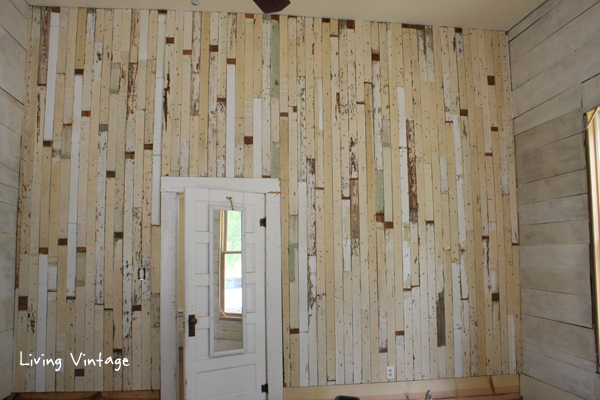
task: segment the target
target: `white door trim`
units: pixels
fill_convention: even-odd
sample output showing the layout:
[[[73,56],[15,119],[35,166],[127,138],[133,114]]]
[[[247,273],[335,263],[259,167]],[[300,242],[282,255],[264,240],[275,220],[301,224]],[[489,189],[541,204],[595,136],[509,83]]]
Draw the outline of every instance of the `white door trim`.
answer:
[[[178,267],[178,235],[179,207],[178,194],[183,193],[186,187],[197,188],[232,190],[265,194],[267,223],[266,236],[266,248],[270,250],[266,254],[266,275],[265,279],[266,301],[266,322],[267,380],[269,384],[269,399],[283,399],[282,330],[281,277],[281,235],[280,212],[280,184],[278,179],[244,178],[209,178],[163,177],[161,181],[161,283],[160,287],[161,383],[161,397],[174,400],[179,398],[179,354],[177,342]]]

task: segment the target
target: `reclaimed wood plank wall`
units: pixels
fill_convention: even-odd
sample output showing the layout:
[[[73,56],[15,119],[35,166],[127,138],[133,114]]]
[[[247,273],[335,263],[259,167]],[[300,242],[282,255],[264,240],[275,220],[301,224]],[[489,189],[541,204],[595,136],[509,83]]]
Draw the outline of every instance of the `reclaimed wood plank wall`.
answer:
[[[265,177],[281,179],[284,374],[286,387],[387,381],[386,366],[395,366],[394,381],[517,373],[520,368],[520,342],[517,203],[507,40],[503,32],[301,17],[117,9],[33,8],[27,78],[27,108],[22,158],[23,187],[20,211],[17,326],[19,351],[64,357],[71,352],[129,357],[133,365],[118,372],[91,367],[54,373],[53,368],[18,368],[16,382],[17,391],[130,390],[159,388],[160,176]],[[138,270],[145,268],[147,281],[138,281]],[[41,324],[31,317],[45,312]]]

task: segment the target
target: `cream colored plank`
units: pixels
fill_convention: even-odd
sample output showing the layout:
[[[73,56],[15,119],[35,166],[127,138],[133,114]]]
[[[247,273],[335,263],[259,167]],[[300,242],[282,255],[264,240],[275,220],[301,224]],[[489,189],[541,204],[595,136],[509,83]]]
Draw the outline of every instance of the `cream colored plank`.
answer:
[[[207,176],[208,168],[208,130],[209,110],[208,106],[209,94],[209,60],[210,54],[209,41],[211,22],[211,14],[203,11],[201,19],[200,54],[200,72],[199,95],[199,140],[198,149],[199,153],[198,160],[198,176]]]
[[[244,118],[245,70],[245,16],[242,14],[238,14],[236,24],[236,48],[235,71],[235,126],[234,130],[235,140],[235,147],[233,151],[234,173],[235,177],[242,177],[244,169]],[[227,151],[232,152],[228,145]],[[229,163],[229,152],[227,159]]]
[[[271,23],[270,19],[264,18],[262,22],[262,49],[261,53],[262,57],[262,67],[261,104],[261,115],[260,113],[261,124],[262,158],[260,171],[261,177],[271,177],[271,103],[270,99],[271,93]]]

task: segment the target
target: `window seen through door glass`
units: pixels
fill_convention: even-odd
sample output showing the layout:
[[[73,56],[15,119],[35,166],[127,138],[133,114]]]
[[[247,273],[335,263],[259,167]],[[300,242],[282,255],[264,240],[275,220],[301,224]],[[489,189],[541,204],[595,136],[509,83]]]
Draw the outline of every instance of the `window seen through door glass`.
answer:
[[[242,312],[242,256],[241,252],[242,246],[242,221],[241,211],[224,211],[224,216],[223,220],[224,226],[223,230],[222,267],[224,278],[224,291],[222,308],[226,317],[240,317]]]

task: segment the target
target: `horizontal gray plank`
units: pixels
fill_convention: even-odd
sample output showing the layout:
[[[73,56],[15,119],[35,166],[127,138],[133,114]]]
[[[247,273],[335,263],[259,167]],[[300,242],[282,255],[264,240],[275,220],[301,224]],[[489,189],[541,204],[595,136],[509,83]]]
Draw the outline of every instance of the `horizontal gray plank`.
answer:
[[[594,400],[595,384],[595,374],[573,366],[558,361],[539,353],[524,348],[522,352],[523,373],[539,380],[546,382],[551,382],[554,386],[588,400]]]
[[[588,111],[595,108],[600,105],[600,73],[583,82],[581,86],[582,94],[582,102],[583,110]]]
[[[28,33],[28,19],[23,16],[13,3],[7,0],[0,2],[0,26],[4,27],[9,34],[20,44],[23,49],[27,49]]]
[[[13,328],[14,324],[14,316],[15,272],[15,266],[6,265],[4,266],[0,266],[0,331],[4,331]]]
[[[9,169],[15,172],[19,173],[20,169],[20,158],[15,157],[13,154],[9,155],[4,153],[0,151],[0,165]],[[15,153],[14,154],[18,155],[21,153],[19,152]]]
[[[0,203],[8,204],[10,205],[17,206],[18,202],[18,189],[1,184],[0,185]]]
[[[15,171],[12,169],[6,167],[0,163],[0,183],[18,189],[19,185],[19,172]]]
[[[582,134],[575,134],[575,135],[524,153],[520,153],[516,155],[517,167],[517,181],[519,185],[525,183],[547,178],[549,177],[579,170],[585,168],[584,149],[584,142]]]
[[[510,42],[510,57],[513,62],[535,47],[547,38],[579,15],[593,5],[599,0],[562,0],[559,4],[548,12],[534,23],[520,35]]]
[[[523,315],[529,315],[589,328],[593,328],[592,319],[592,310],[591,297],[587,296],[543,291],[529,289],[521,289],[521,310]]]
[[[514,39],[538,20],[557,5],[561,0],[548,0],[540,4],[540,5],[508,31],[508,37],[510,41],[514,40]]]
[[[583,120],[584,113],[583,109],[577,109],[544,123],[515,136],[515,148],[517,153],[526,152],[565,138],[577,133],[583,132],[585,128]]]
[[[523,398],[529,400],[547,400],[551,399],[570,400],[583,400],[582,398],[566,392],[547,383],[531,377],[522,373],[520,376],[520,393]]]
[[[527,338],[523,338],[522,345],[523,348],[544,355],[567,365],[579,368],[585,371],[595,373],[596,371],[596,362],[576,356],[567,352],[562,351],[546,345],[537,341]]]
[[[571,21],[526,54],[517,60],[512,61],[511,70],[513,89],[517,89],[526,82],[557,63],[560,60],[571,57],[575,51],[581,48],[587,43],[598,37],[600,33],[597,28],[597,19],[600,18],[600,3],[598,3],[587,11]]]
[[[23,104],[16,100],[0,87],[0,124],[5,126],[14,132],[21,134],[22,128],[24,111],[23,110]]]
[[[589,244],[589,227],[588,220],[577,220],[571,221],[532,225],[527,225],[520,227],[520,242],[522,246],[558,245],[571,244]]]
[[[0,124],[0,153],[8,155],[19,158],[18,156],[21,150],[21,137],[20,133],[13,131],[4,125]]]
[[[518,116],[574,86],[578,86],[583,82],[600,73],[600,31],[597,36],[588,42],[586,42],[567,57],[563,58],[517,88],[513,92],[513,115]],[[600,18],[600,11],[597,16]],[[600,5],[599,3],[598,8],[600,10]]]
[[[0,233],[0,268],[10,267],[14,268],[16,264],[16,235]]]
[[[29,4],[24,0],[10,0],[13,4],[26,19],[29,19]]]
[[[595,361],[595,335],[593,329],[567,324],[533,316],[522,315],[522,336],[563,352],[569,353],[587,360]]]
[[[587,273],[590,271],[589,244],[568,244],[565,245],[520,246],[520,264],[522,268],[543,268],[556,269],[560,268]]]
[[[561,293],[579,294],[580,295],[591,296],[591,291],[590,274],[589,270],[573,270],[562,268],[550,269],[552,268],[521,268],[520,273],[520,278],[521,288],[556,292]]]
[[[586,193],[582,195],[573,196],[533,203],[525,205],[519,206],[519,224],[522,226],[527,225],[566,221],[582,219],[588,219],[588,197]]]
[[[16,236],[17,230],[17,206],[5,204],[0,202],[0,221],[3,221],[0,224],[0,233],[15,234]]]
[[[539,105],[527,112],[515,118],[514,121],[515,134],[519,134],[574,110],[581,108],[581,90],[580,85],[571,88],[551,99]],[[528,93],[522,93],[518,95],[526,96]],[[513,101],[516,98],[513,92]]]
[[[18,101],[24,103],[25,81],[26,52],[21,46],[5,29],[0,26],[0,86]]]
[[[555,176],[519,185],[518,188],[518,203],[520,205],[582,194],[587,194],[587,170],[582,169],[576,171]]]
[[[4,398],[10,395],[12,391],[13,354],[14,333],[12,329],[0,333],[0,348],[4,349],[0,353],[0,375],[3,379],[0,379],[0,397]]]

